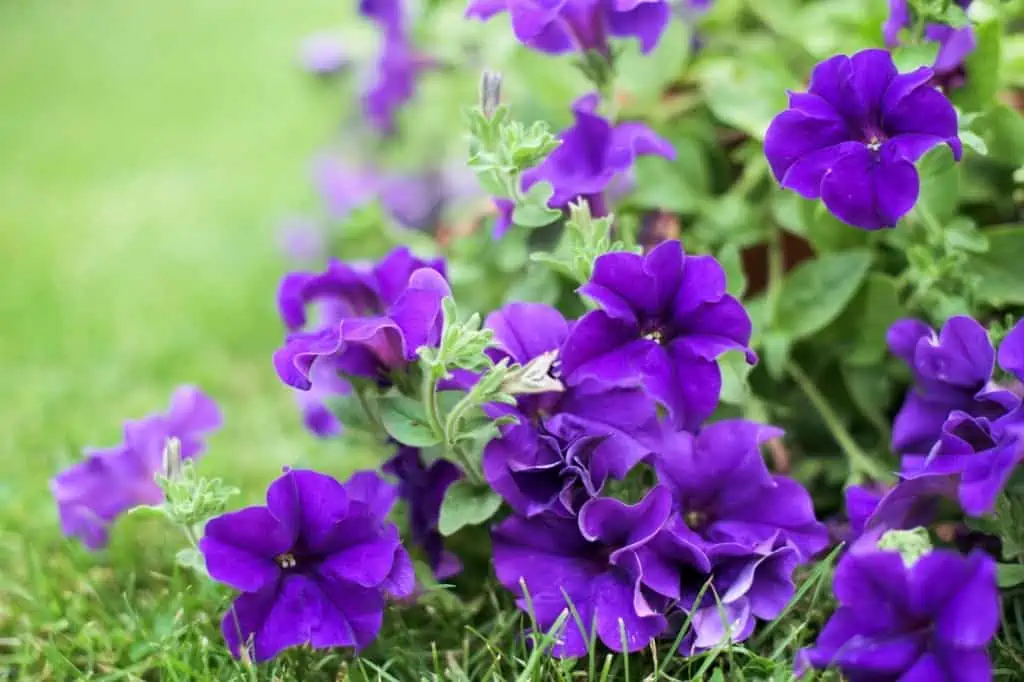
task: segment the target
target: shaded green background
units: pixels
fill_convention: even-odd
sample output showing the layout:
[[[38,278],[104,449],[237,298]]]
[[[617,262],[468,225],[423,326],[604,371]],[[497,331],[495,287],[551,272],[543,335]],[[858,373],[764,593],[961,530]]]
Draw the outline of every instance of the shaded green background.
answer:
[[[282,464],[314,458],[329,470],[350,468],[337,444],[323,444],[303,434],[290,394],[277,380],[269,359],[282,334],[274,306],[275,286],[287,263],[278,250],[277,230],[283,216],[315,206],[308,178],[308,157],[335,133],[342,103],[338,91],[302,73],[297,62],[298,43],[310,32],[335,27],[352,8],[334,1],[190,0],[167,3],[92,0],[0,3],[0,464],[0,629],[17,614],[2,590],[15,591],[25,567],[24,545],[41,554],[70,554],[79,565],[114,563],[136,551],[140,537],[119,527],[110,554],[91,557],[60,537],[47,480],[57,469],[78,458],[84,445],[107,446],[118,442],[122,421],[164,409],[175,385],[195,382],[222,405],[226,426],[214,437],[202,467],[228,477],[256,497]]]

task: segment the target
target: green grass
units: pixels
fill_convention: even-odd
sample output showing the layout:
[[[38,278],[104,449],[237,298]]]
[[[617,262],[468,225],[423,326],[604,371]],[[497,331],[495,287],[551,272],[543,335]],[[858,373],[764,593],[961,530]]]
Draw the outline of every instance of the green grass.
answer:
[[[306,174],[309,155],[335,132],[340,98],[298,72],[295,57],[298,42],[307,32],[336,25],[351,9],[333,0],[187,0],[172,2],[85,1],[0,3],[0,378],[0,677],[15,664],[31,679],[79,679],[136,660],[136,676],[158,664],[161,645],[199,647],[198,641],[177,638],[216,614],[218,593],[169,571],[167,558],[176,541],[163,526],[130,522],[118,528],[109,551],[92,556],[60,536],[47,481],[56,470],[78,457],[82,446],[115,444],[123,420],[163,409],[176,384],[197,383],[217,399],[225,412],[225,427],[213,439],[201,469],[228,477],[254,498],[282,465],[310,459],[339,474],[354,465],[337,446],[320,443],[302,433],[290,396],[275,377],[269,358],[282,333],[273,305],[276,282],[286,264],[276,249],[276,228],[283,215],[315,206]]]

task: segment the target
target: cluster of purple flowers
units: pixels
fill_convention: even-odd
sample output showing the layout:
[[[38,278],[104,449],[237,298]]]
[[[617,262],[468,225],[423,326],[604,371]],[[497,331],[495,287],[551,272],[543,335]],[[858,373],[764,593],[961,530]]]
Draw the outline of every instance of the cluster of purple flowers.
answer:
[[[1020,385],[1024,378],[1024,322],[1018,324],[1004,337],[997,354],[984,327],[970,317],[954,316],[938,332],[919,320],[901,320],[891,327],[887,338],[891,350],[911,367],[914,382],[893,424],[892,448],[903,457],[899,483],[889,491],[856,489],[853,494],[859,502],[858,530],[871,540],[890,529],[909,528],[929,522],[936,498],[957,498],[964,511],[973,517],[992,512],[997,499],[1024,457],[1024,404]],[[998,379],[995,374],[996,360],[1007,379]]]
[[[51,482],[51,490],[57,503],[62,531],[69,536],[77,537],[90,549],[99,549],[107,545],[110,527],[120,515],[133,508],[144,505],[157,505],[163,501],[163,494],[154,477],[163,472],[165,447],[170,439],[178,439],[181,460],[191,460],[201,455],[205,448],[204,434],[221,426],[221,416],[216,404],[198,389],[185,386],[175,391],[168,411],[126,422],[123,429],[123,442],[111,448],[85,450],[85,459],[60,472]]]
[[[559,354],[562,391],[520,397],[516,406],[496,408],[494,413],[518,417],[484,451],[484,469],[489,483],[515,512],[494,529],[494,565],[499,581],[517,596],[521,609],[531,609],[539,627],[548,629],[567,608],[574,612],[552,651],[559,656],[577,656],[585,652],[593,634],[612,650],[639,650],[691,615],[692,629],[683,644],[689,652],[748,637],[757,619],[778,616],[793,593],[792,571],[828,544],[824,526],[816,521],[809,496],[799,483],[768,473],[758,445],[780,431],[740,420],[702,425],[718,401],[721,379],[715,359],[728,349],[747,350],[751,325],[741,305],[725,292],[725,276],[713,258],[687,256],[673,240],[646,254],[611,253],[597,258],[593,278],[580,290],[602,306],[570,324],[556,310],[540,304],[512,303],[487,318],[499,344],[497,354],[523,364],[554,350]],[[608,495],[614,480],[624,478],[643,461],[652,469],[658,482],[633,506]],[[659,403],[669,416],[659,419]]]

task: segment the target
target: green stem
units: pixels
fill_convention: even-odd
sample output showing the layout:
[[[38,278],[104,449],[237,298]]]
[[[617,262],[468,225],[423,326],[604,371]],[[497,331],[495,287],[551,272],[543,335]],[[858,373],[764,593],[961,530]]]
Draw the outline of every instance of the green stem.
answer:
[[[819,414],[827,426],[848,460],[852,479],[862,474],[875,481],[885,482],[893,480],[892,474],[882,465],[874,460],[863,451],[841,421],[831,405],[806,373],[796,362],[791,360],[787,367],[788,372]]]
[[[459,447],[455,447],[450,444],[444,425],[441,419],[440,409],[437,399],[437,390],[440,379],[439,370],[435,367],[431,367],[424,375],[421,393],[421,401],[424,406],[428,423],[435,436],[439,439],[446,453],[451,453],[458,462],[470,480],[474,483],[483,483],[482,474],[466,454]]]
[[[768,248],[768,279],[766,299],[767,307],[767,319],[774,319],[775,311],[781,291],[782,282],[784,274],[784,257],[781,230],[773,224],[770,228]]]
[[[368,421],[371,425],[374,435],[382,440],[387,440],[387,433],[380,419],[379,412],[376,408],[376,402],[368,399],[364,388],[357,387],[354,392],[360,405],[362,410],[366,416]]]

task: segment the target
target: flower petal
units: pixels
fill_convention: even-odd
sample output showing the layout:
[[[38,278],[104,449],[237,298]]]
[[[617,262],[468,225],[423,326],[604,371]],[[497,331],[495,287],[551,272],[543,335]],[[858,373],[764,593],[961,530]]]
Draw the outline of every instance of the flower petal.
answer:
[[[297,536],[274,517],[266,507],[253,506],[221,515],[207,522],[199,547],[204,556],[207,571],[213,579],[246,592],[255,592],[275,583],[280,573],[280,568],[276,561],[276,557],[291,550]]]
[[[822,198],[827,208],[837,217],[848,224],[866,229],[878,229],[884,227],[893,227],[913,206],[917,199],[919,188],[917,171],[911,162],[898,157],[898,151],[892,145],[883,145],[878,158],[866,147],[848,154],[838,161],[822,181]]]

